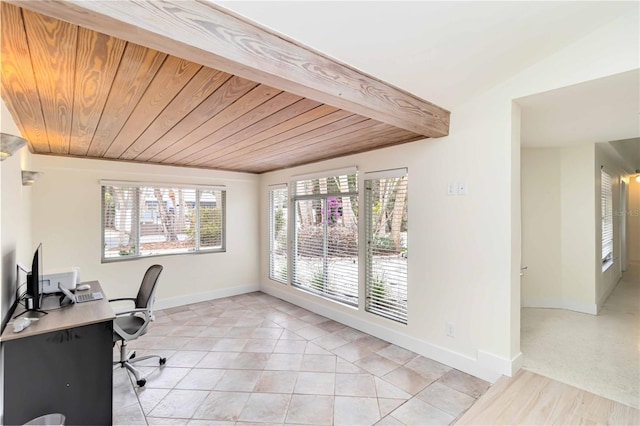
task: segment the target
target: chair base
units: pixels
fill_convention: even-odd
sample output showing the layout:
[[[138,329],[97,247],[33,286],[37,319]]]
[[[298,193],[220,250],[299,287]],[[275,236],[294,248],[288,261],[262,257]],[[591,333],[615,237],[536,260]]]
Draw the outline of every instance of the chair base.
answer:
[[[153,358],[159,358],[159,365],[164,365],[167,359],[158,355],[149,355],[137,358],[136,357],[136,353],[137,352],[133,351],[127,354],[126,341],[122,339],[120,347],[120,361],[114,361],[112,365],[120,365],[121,368],[125,368],[133,374],[136,380],[136,384],[142,388],[146,383],[146,378],[142,377],[141,372],[132,365],[133,363]]]

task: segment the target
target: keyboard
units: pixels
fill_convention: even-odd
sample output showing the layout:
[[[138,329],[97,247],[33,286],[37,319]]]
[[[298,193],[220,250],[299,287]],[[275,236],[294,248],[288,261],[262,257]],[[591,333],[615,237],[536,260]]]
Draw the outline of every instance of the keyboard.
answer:
[[[77,294],[75,295],[76,301],[76,303],[80,303],[92,301],[97,300],[99,300],[103,298],[103,296],[101,292],[92,292],[94,293]]]

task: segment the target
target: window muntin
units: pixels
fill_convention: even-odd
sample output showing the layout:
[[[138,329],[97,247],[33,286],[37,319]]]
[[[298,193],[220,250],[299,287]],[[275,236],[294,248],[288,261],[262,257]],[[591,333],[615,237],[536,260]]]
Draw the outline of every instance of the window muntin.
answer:
[[[294,286],[330,299],[354,306],[358,305],[358,211],[357,178],[356,171],[344,174],[298,180],[294,182],[293,202],[295,219],[294,234],[294,252],[292,282]]]
[[[606,269],[611,263],[613,259],[613,201],[612,178],[603,168],[601,171],[601,201],[602,223],[602,260],[603,269]]]
[[[365,308],[367,312],[394,320],[406,324],[408,311],[407,307],[408,289],[408,253],[407,249],[408,223],[407,217],[408,207],[407,175],[404,169],[399,173],[391,173],[390,177],[365,178],[365,199],[366,237],[367,243],[366,252],[365,293],[366,297]]]
[[[102,234],[103,238],[102,261],[104,262],[151,256],[200,252],[225,251],[225,204],[226,190],[217,188],[179,187],[107,183],[102,185]]]
[[[288,283],[288,254],[287,250],[288,226],[288,197],[286,185],[270,187],[269,192],[269,278],[282,283]]]

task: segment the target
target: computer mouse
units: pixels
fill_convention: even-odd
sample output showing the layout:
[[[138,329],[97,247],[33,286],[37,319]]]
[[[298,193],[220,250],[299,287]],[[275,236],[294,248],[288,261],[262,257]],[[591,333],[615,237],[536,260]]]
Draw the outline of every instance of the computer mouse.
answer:
[[[90,285],[86,284],[84,284],[76,286],[76,291],[80,291],[89,290],[91,288]]]

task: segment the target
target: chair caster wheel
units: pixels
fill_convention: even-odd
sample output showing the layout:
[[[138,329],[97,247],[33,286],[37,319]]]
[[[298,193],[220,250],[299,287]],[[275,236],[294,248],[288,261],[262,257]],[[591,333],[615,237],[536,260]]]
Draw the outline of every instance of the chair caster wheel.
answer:
[[[136,357],[136,353],[135,351],[131,353],[129,357],[130,360],[135,358]]]
[[[166,363],[167,359],[163,357],[164,358],[160,358],[159,363],[161,365],[167,364]]]
[[[146,383],[146,379],[139,379],[141,380],[137,380],[137,382],[136,382],[139,387],[144,387]]]

